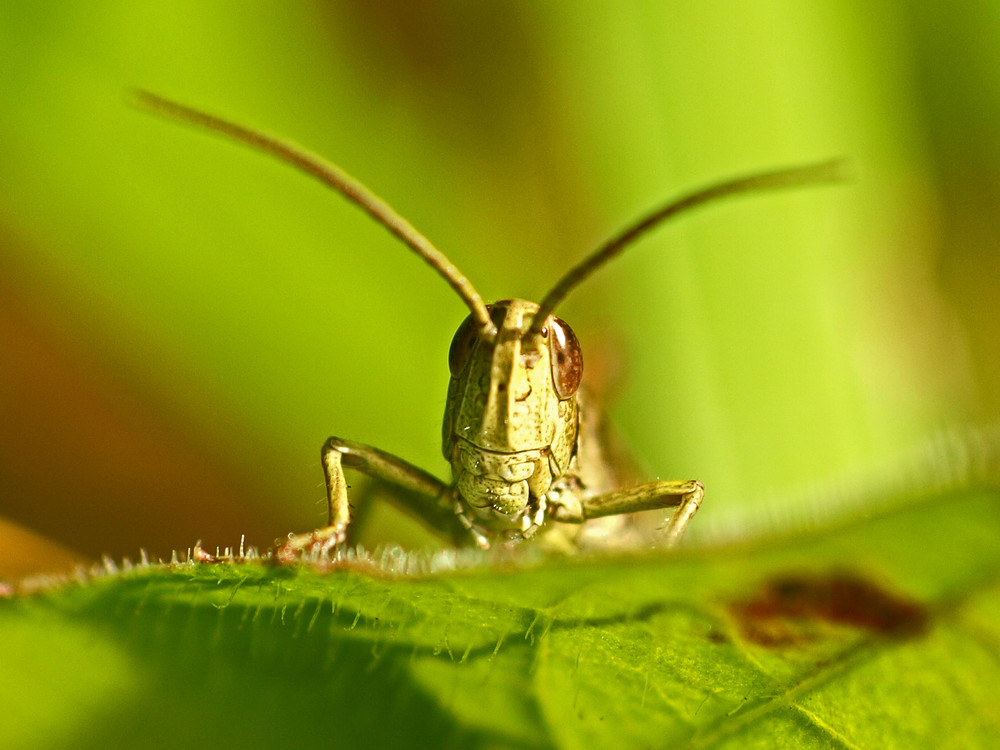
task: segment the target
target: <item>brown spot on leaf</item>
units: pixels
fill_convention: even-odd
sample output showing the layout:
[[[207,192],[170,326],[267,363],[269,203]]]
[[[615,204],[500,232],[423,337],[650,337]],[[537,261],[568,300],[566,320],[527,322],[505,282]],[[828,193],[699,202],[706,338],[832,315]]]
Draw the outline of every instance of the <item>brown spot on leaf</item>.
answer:
[[[822,637],[824,623],[851,627],[887,637],[902,638],[921,633],[927,625],[928,612],[921,604],[888,591],[872,581],[852,573],[836,573],[827,575],[785,575],[767,581],[752,598],[731,602],[728,607],[745,639],[767,647],[802,644]]]

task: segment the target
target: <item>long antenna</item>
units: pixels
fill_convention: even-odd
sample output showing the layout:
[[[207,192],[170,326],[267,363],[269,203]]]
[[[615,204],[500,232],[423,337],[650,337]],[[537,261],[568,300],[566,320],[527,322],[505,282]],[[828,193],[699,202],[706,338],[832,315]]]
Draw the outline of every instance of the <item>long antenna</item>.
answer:
[[[835,160],[817,164],[783,169],[730,180],[694,192],[660,207],[608,241],[567,272],[544,297],[526,336],[538,335],[555,307],[562,302],[569,292],[607,262],[621,254],[629,245],[661,223],[679,214],[724,197],[758,191],[806,184],[831,182],[843,180],[843,165],[841,161]]]
[[[440,274],[464,301],[481,327],[480,338],[492,341],[496,335],[496,327],[481,296],[469,281],[446,256],[389,205],[339,167],[291,142],[266,133],[251,129],[164,98],[144,90],[136,90],[133,97],[137,105],[161,115],[199,126],[226,136],[272,155],[309,174],[335,190],[361,208],[419,255]]]

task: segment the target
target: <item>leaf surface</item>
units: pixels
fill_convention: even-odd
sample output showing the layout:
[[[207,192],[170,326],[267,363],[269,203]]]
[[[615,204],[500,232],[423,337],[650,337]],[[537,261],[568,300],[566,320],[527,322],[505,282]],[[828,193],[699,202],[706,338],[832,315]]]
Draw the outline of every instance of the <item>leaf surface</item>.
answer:
[[[308,567],[278,568],[259,562],[146,566],[0,601],[0,654],[6,678],[0,686],[8,720],[0,724],[0,744],[43,747],[175,747],[184,742],[230,746],[298,742],[324,746],[557,747],[883,747],[989,747],[1000,739],[998,661],[1000,598],[1000,508],[996,494],[966,492],[936,498],[877,517],[804,537],[681,554],[525,561],[468,558],[455,567],[439,555],[436,572],[398,573],[414,559],[353,560],[324,571]]]

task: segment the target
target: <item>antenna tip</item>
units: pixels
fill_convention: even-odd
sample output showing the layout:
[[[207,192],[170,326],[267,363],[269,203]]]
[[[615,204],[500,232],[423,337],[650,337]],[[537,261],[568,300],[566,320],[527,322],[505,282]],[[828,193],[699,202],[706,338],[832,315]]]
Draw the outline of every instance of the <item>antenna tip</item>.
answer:
[[[138,87],[131,87],[126,89],[125,96],[126,101],[133,106],[148,107],[159,98],[149,91]]]
[[[839,157],[804,168],[803,175],[811,181],[822,182],[841,182],[853,179],[855,175],[850,162],[845,158]]]
[[[133,87],[126,90],[126,99],[127,103],[134,107],[164,114],[174,114],[187,108],[175,102],[142,88],[137,87]]]

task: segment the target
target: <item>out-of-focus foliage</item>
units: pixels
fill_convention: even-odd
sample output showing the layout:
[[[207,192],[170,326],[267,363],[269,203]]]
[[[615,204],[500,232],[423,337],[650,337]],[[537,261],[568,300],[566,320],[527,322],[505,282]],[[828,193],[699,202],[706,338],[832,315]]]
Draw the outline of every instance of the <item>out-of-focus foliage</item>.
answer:
[[[449,337],[465,311],[447,287],[382,229],[307,179],[254,153],[136,111],[125,104],[128,87],[142,86],[295,139],[340,163],[379,192],[451,256],[488,297],[539,297],[568,265],[645,209],[685,189],[746,171],[843,156],[855,175],[846,185],[745,199],[668,226],[576,291],[560,313],[575,326],[585,348],[589,378],[608,387],[617,424],[652,476],[701,478],[709,494],[697,523],[710,528],[742,505],[887,460],[940,424],[997,415],[995,264],[998,81],[994,57],[1000,21],[982,4],[956,3],[933,11],[891,1],[665,3],[630,3],[251,3],[7,3],[0,15],[0,514],[92,557],[205,543],[236,544],[241,533],[258,545],[324,517],[317,447],[331,433],[369,442],[443,474],[438,446]],[[423,544],[423,535],[380,508],[368,537]]]

